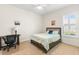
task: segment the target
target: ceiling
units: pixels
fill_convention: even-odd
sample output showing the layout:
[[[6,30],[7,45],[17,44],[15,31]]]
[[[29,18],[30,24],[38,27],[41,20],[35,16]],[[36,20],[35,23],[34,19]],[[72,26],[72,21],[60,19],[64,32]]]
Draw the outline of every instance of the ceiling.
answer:
[[[29,10],[33,12],[38,14],[43,15],[52,11],[54,11],[58,9],[63,8],[69,5],[67,4],[13,4],[13,6],[26,10]],[[42,6],[40,7],[39,7],[37,6]],[[40,8],[42,7],[43,7],[44,8]]]

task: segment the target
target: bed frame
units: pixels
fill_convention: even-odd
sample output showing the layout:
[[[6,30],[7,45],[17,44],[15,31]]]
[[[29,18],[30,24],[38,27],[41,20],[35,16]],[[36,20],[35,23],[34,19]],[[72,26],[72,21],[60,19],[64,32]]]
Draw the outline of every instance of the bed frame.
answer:
[[[49,50],[47,51],[42,44],[35,41],[31,39],[31,43],[40,49],[45,53],[46,53],[52,48],[61,42],[61,29],[60,27],[48,27],[47,26],[46,31],[50,30],[55,31],[57,30],[58,32],[59,30],[60,38],[58,41],[53,42],[49,44]]]

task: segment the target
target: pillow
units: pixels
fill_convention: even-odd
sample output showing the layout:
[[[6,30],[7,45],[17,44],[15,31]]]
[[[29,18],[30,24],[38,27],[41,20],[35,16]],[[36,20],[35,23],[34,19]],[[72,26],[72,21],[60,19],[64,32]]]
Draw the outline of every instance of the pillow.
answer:
[[[58,31],[53,31],[53,34],[58,34]]]
[[[48,34],[53,34],[53,31],[49,30]]]

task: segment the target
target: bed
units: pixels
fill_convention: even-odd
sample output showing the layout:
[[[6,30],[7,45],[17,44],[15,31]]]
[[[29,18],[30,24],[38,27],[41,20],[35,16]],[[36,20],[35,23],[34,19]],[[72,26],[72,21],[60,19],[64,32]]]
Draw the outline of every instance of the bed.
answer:
[[[34,34],[31,38],[31,43],[40,49],[44,52],[47,53],[48,51],[59,43],[61,42],[61,28],[57,27],[52,28],[54,27],[48,27],[47,26],[46,31],[45,33]],[[52,31],[53,33],[54,34],[48,34],[48,31]],[[54,33],[55,31],[57,33]]]

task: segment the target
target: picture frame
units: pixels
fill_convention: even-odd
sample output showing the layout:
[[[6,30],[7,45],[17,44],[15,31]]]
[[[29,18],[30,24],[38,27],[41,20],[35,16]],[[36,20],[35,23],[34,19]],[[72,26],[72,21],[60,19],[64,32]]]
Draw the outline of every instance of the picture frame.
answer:
[[[55,25],[55,20],[52,20],[51,23],[51,25]]]

